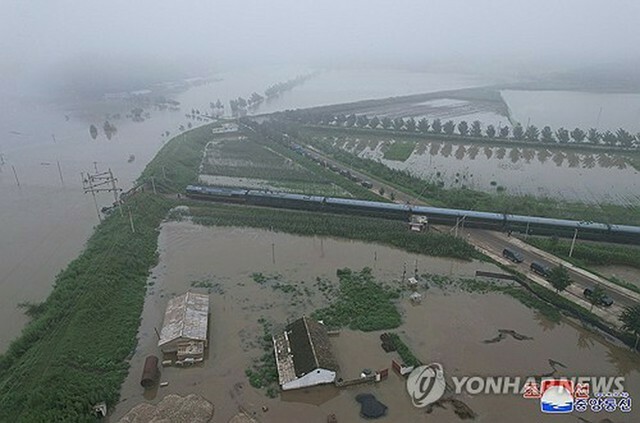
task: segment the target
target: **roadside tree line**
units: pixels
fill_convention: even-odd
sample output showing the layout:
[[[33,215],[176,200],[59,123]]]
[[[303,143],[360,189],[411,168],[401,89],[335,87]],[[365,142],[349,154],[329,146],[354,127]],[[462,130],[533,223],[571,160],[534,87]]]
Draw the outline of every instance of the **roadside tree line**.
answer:
[[[601,132],[594,128],[586,130],[577,127],[570,131],[563,127],[554,130],[549,126],[545,126],[541,129],[534,125],[522,126],[519,122],[512,126],[497,126],[490,124],[485,127],[478,119],[470,123],[464,120],[457,123],[452,120],[443,121],[438,118],[431,120],[424,118],[417,120],[412,117],[405,119],[400,117],[393,119],[387,116],[383,117],[351,114],[323,114],[304,112],[288,112],[288,117],[305,124],[350,128],[377,129],[400,131],[424,134],[441,135],[459,138],[474,138],[510,140],[551,144],[555,143],[562,144],[587,144],[626,148],[640,148],[640,133],[635,135],[624,129],[620,128],[613,132],[609,130]]]

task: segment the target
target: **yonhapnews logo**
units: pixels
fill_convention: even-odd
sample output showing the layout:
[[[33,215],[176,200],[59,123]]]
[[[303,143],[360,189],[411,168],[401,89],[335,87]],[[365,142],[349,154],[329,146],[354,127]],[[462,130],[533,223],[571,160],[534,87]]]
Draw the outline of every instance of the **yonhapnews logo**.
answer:
[[[442,366],[438,363],[430,363],[432,364],[416,367],[410,374],[406,383],[407,390],[415,407],[422,408],[436,401],[441,398],[445,391],[446,383]]]

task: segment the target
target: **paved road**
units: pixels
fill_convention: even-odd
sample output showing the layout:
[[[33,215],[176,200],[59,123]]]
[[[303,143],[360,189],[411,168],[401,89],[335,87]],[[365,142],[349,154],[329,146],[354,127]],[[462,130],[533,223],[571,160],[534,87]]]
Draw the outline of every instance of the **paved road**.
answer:
[[[618,317],[623,307],[640,302],[640,294],[618,286],[583,269],[580,269],[561,259],[538,249],[518,239],[499,232],[473,228],[464,228],[459,230],[459,235],[466,237],[471,244],[488,251],[498,258],[502,256],[502,252],[505,247],[510,247],[522,252],[525,258],[523,263],[511,265],[520,272],[528,276],[530,280],[545,286],[545,281],[530,271],[529,266],[533,260],[552,267],[562,264],[569,270],[573,283],[567,290],[567,298],[587,308],[591,308],[590,304],[584,299],[583,292],[585,288],[592,288],[598,284],[602,285],[608,295],[614,300],[614,304],[609,308],[595,307],[594,312],[607,320],[612,324],[619,325]],[[393,187],[386,183],[352,168],[325,155],[311,146],[307,146],[308,150],[329,163],[350,171],[354,175],[363,180],[370,180],[374,185],[371,191],[378,193],[380,188],[384,188],[386,198],[393,192],[397,203],[407,203],[425,205],[429,205]],[[453,231],[453,228],[441,227],[443,231]]]

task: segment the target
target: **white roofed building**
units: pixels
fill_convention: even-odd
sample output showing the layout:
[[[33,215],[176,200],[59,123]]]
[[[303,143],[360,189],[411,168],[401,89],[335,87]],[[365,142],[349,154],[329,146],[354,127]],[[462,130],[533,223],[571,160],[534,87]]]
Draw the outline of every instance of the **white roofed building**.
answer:
[[[160,334],[160,339],[158,345],[163,353],[179,353],[187,351],[187,354],[191,356],[200,356],[204,354],[204,349],[207,345],[208,331],[209,295],[203,294],[188,292],[184,294],[170,299],[165,312],[164,321]]]

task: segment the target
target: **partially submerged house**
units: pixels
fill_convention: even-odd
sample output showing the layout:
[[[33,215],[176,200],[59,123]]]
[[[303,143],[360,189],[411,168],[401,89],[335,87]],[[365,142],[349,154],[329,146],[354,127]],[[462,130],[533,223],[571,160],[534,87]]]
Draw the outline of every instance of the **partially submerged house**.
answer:
[[[303,317],[288,325],[283,332],[273,336],[273,340],[280,387],[284,390],[294,389],[335,382],[338,367],[337,362],[333,354],[326,328],[323,324],[307,317]]]
[[[158,345],[163,353],[176,353],[179,360],[186,359],[202,359],[207,345],[209,304],[209,297],[205,294],[188,292],[169,300],[165,313],[163,324]]]

